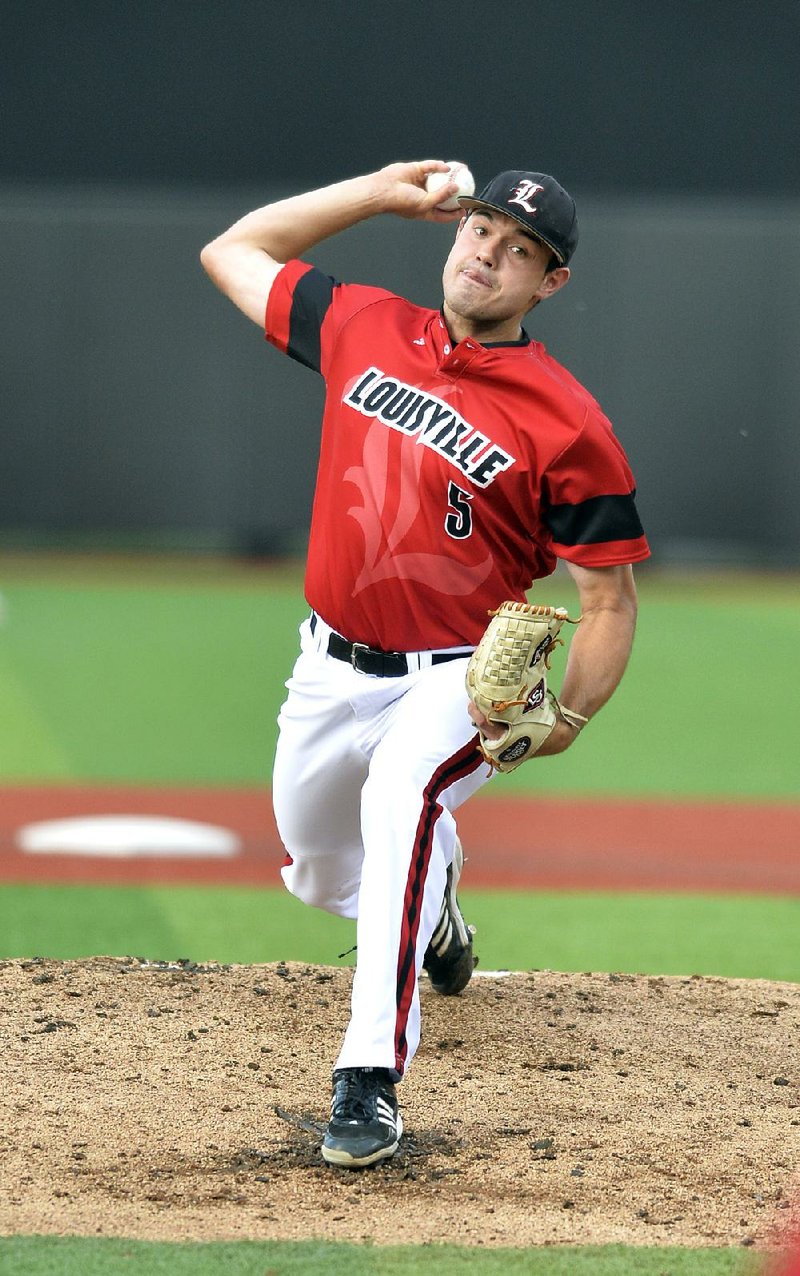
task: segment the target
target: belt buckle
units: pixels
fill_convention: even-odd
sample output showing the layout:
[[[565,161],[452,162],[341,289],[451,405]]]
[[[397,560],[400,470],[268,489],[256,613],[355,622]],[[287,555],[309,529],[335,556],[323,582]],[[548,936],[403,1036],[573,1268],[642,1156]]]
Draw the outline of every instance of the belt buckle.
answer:
[[[358,672],[364,672],[359,667],[357,660],[358,653],[361,652],[369,653],[371,649],[367,644],[355,642],[351,644],[350,662],[353,669]]]

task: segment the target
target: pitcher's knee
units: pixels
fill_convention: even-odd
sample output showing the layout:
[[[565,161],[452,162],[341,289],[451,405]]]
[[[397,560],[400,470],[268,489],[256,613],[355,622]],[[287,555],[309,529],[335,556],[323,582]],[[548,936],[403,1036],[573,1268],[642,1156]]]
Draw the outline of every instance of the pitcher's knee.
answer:
[[[305,871],[302,863],[293,861],[281,868],[281,875],[285,885],[289,892],[304,903],[312,905],[316,904],[317,887],[312,875]]]
[[[351,873],[343,872],[323,857],[303,857],[286,864],[281,871],[284,884],[291,894],[307,905],[319,908],[340,916],[351,918],[356,916],[358,881]]]

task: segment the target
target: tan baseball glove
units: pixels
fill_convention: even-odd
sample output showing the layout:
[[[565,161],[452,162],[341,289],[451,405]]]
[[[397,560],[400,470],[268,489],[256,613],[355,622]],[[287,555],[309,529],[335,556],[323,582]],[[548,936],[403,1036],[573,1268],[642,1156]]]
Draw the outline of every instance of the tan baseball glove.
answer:
[[[566,717],[577,730],[586,720],[568,710],[565,714],[556,697],[546,686],[553,647],[564,641],[558,636],[564,623],[573,623],[564,608],[505,601],[494,613],[484,635],[469,662],[466,678],[468,696],[487,719],[506,728],[498,739],[490,739],[480,730],[480,747],[488,763],[499,771],[509,772],[536,753],[552,731],[559,717]]]

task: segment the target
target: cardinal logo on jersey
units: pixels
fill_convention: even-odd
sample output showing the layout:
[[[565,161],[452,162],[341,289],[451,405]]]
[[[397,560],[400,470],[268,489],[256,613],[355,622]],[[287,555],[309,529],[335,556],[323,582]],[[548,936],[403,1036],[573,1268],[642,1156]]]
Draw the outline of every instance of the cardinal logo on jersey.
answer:
[[[531,204],[531,200],[536,194],[545,188],[541,185],[529,179],[524,179],[514,190],[513,197],[508,200],[509,204],[518,204],[525,209],[528,213],[533,214],[537,212],[537,208]]]
[[[369,587],[390,580],[418,582],[441,594],[452,597],[464,597],[477,591],[492,571],[493,561],[491,553],[479,562],[459,562],[450,551],[440,554],[403,548],[422,507],[420,477],[424,456],[423,448],[405,448],[399,457],[391,450],[389,432],[376,420],[367,432],[364,442],[363,465],[350,467],[344,474],[345,483],[352,483],[360,493],[361,503],[350,506],[346,512],[361,527],[364,541],[363,565],[353,587],[354,598]]]

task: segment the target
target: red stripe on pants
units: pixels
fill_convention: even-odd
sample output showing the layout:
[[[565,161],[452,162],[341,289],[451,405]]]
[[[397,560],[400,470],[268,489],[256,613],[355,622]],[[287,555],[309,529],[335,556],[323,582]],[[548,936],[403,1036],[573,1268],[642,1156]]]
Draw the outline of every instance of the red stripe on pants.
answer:
[[[423,893],[434,839],[435,826],[442,812],[439,797],[448,787],[472,773],[484,761],[473,740],[439,767],[424,790],[422,811],[418,822],[404,900],[404,909],[397,969],[395,1039],[395,1068],[402,1077],[407,1056],[406,1026],[416,983],[416,963],[415,959]]]

